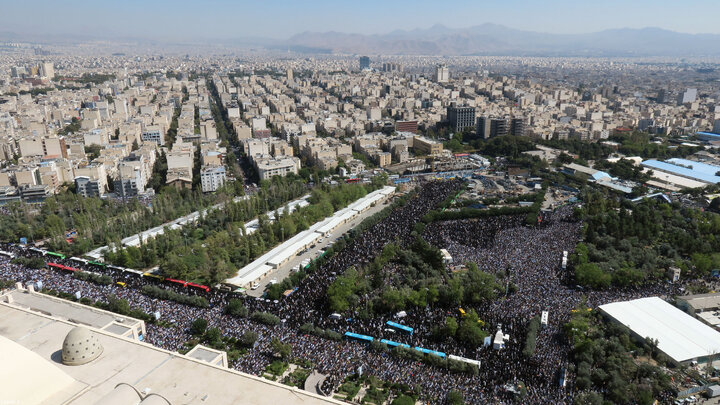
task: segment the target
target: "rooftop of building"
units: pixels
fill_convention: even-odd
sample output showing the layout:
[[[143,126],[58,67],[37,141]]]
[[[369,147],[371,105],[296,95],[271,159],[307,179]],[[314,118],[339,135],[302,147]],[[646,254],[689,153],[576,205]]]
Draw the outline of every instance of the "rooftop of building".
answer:
[[[685,177],[707,183],[715,184],[720,183],[720,177],[714,174],[720,171],[720,167],[703,163],[682,159],[673,158],[664,162],[652,159],[641,162],[643,166],[675,174],[679,176]]]
[[[642,338],[649,337],[658,340],[658,348],[675,361],[682,362],[708,357],[714,353],[720,352],[720,333],[684,312],[658,297],[649,297],[630,301],[612,303],[599,306],[600,310],[620,323]]]
[[[23,292],[18,290],[13,290],[5,295],[12,298],[12,305],[24,308],[78,324],[89,326],[100,329],[105,329],[110,328],[111,333],[119,330],[113,325],[121,324],[127,328],[134,328],[143,321],[127,316],[122,316],[106,311],[43,294]]]
[[[0,351],[13,354],[11,372],[20,376],[19,381],[30,381],[32,387],[27,393],[39,392],[43,398],[37,398],[32,401],[22,398],[25,404],[67,404],[76,405],[95,404],[121,384],[129,384],[139,390],[146,390],[163,397],[171,404],[203,405],[208,404],[316,404],[339,403],[333,400],[186,356],[160,349],[145,343],[117,336],[108,332],[88,327],[103,347],[102,353],[95,359],[84,365],[69,366],[62,363],[61,352],[65,336],[77,326],[73,323],[22,308],[13,307],[3,302],[0,306]],[[62,384],[57,383],[63,374],[72,380],[63,379]]]
[[[709,132],[700,131],[695,134],[700,135],[708,137],[716,138],[720,139],[720,134]]]
[[[679,299],[686,302],[691,306],[696,309],[704,310],[706,308],[715,308],[720,307],[720,293],[709,293],[707,294],[703,294],[691,295],[679,297]]]

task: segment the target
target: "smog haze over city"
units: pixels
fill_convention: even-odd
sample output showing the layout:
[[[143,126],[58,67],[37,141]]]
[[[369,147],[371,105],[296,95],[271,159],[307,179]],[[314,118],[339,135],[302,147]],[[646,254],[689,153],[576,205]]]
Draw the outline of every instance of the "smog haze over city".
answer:
[[[424,0],[368,1],[58,1],[0,2],[0,364],[0,404],[341,404],[661,404],[720,403],[720,99],[720,4],[716,1]]]

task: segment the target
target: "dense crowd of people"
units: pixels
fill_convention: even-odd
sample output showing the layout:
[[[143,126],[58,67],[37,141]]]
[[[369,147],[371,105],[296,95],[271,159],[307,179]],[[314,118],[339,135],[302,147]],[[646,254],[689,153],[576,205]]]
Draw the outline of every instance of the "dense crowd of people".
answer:
[[[491,333],[499,324],[510,337],[505,349],[469,348],[450,342],[435,342],[430,337],[432,330],[450,314],[447,309],[427,308],[408,312],[401,322],[416,329],[412,337],[386,330],[384,323],[390,319],[356,319],[352,310],[340,320],[328,318],[325,293],[329,285],[349,267],[366,265],[390,242],[409,244],[414,223],[463,185],[460,181],[439,181],[422,184],[415,195],[371,228],[354,238],[345,248],[323,263],[303,280],[296,292],[278,302],[246,297],[243,302],[249,311],[265,311],[278,315],[282,321],[279,326],[269,326],[249,320],[224,314],[224,308],[235,295],[217,290],[202,294],[210,304],[209,308],[199,308],[151,298],[139,292],[143,284],[154,283],[187,294],[184,288],[110,269],[60,260],[56,261],[88,271],[102,272],[127,285],[101,285],[75,278],[71,273],[45,269],[34,269],[12,263],[7,257],[0,260],[0,279],[32,283],[42,282],[44,288],[80,295],[95,301],[106,301],[110,295],[127,300],[132,307],[150,314],[158,313],[163,323],[148,323],[146,341],[167,350],[177,350],[191,338],[190,329],[193,320],[205,318],[209,327],[218,327],[224,336],[239,338],[248,330],[258,333],[257,344],[230,366],[244,372],[259,375],[273,359],[270,343],[274,337],[292,346],[292,357],[309,361],[327,377],[322,387],[328,392],[361,368],[364,374],[374,375],[385,381],[419,387],[422,400],[432,403],[442,402],[450,389],[461,391],[467,403],[513,403],[515,398],[508,388],[523,382],[528,391],[523,403],[572,403],[572,377],[566,389],[559,388],[557,374],[567,363],[570,348],[561,330],[571,311],[585,297],[590,308],[607,302],[637,298],[642,296],[670,294],[672,286],[666,285],[602,292],[584,292],[563,283],[565,276],[560,266],[563,251],[572,251],[579,238],[580,224],[572,218],[570,207],[561,208],[547,217],[541,226],[533,227],[524,226],[524,217],[506,216],[436,222],[428,225],[423,236],[433,245],[448,250],[456,263],[475,262],[482,271],[501,275],[518,287],[517,291],[475,309]],[[444,369],[372,349],[359,342],[335,341],[300,332],[298,326],[308,323],[340,332],[351,331],[389,339],[482,361],[478,375],[452,373]],[[539,333],[536,353],[529,359],[521,353],[528,321],[542,311],[550,311],[549,325]],[[16,245],[4,245],[3,249],[25,256],[37,255]]]

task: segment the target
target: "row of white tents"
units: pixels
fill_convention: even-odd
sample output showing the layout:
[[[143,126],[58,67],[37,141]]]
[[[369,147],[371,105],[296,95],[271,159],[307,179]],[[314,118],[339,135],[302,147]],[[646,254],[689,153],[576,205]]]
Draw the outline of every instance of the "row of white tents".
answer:
[[[289,261],[299,252],[303,251],[323,237],[328,235],[340,226],[353,220],[376,204],[381,203],[390,197],[395,191],[395,187],[387,186],[367,195],[351,204],[347,207],[336,212],[330,217],[316,223],[269,251],[241,269],[236,276],[226,280],[226,283],[245,288],[249,288],[251,284],[264,278],[271,272]]]

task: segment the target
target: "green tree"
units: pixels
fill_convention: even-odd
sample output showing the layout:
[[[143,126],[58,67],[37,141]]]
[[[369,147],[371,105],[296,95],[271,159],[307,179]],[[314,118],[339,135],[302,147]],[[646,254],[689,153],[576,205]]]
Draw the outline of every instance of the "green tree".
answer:
[[[195,336],[199,336],[205,333],[208,324],[207,320],[206,320],[202,318],[199,318],[192,322],[190,329],[191,334]]]
[[[218,328],[214,327],[208,330],[205,334],[205,338],[208,343],[212,346],[216,346],[221,343],[220,342],[222,336],[220,331]]]
[[[273,355],[277,356],[284,360],[286,360],[290,358],[292,351],[291,345],[283,343],[278,338],[273,338],[270,344],[270,348]]]
[[[225,313],[231,315],[241,317],[245,317],[249,314],[247,308],[243,305],[243,301],[238,299],[231,299],[225,308]]]
[[[447,398],[447,403],[450,405],[462,405],[465,403],[464,400],[462,393],[456,390],[452,390],[448,393]]]
[[[457,339],[469,347],[477,347],[483,344],[483,340],[488,334],[482,330],[478,321],[479,319],[477,314],[474,310],[470,310],[463,318],[457,330]]]
[[[609,287],[611,280],[611,275],[604,272],[594,263],[584,263],[576,266],[575,274],[577,282],[581,285],[599,289],[603,289]]]
[[[391,405],[415,405],[416,401],[413,398],[406,395],[401,395],[397,397],[392,401]]]
[[[131,310],[128,301],[124,299],[120,299],[113,295],[107,296],[108,306],[108,310],[116,313],[125,315],[129,314]]]
[[[329,304],[332,311],[338,312],[342,312],[348,309],[350,306],[349,298],[354,294],[357,286],[358,272],[353,268],[349,268],[344,274],[340,276],[328,287],[327,294]]]
[[[258,338],[258,334],[256,332],[252,331],[245,331],[240,337],[238,340],[238,343],[246,347],[251,347],[254,345]]]

